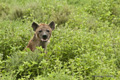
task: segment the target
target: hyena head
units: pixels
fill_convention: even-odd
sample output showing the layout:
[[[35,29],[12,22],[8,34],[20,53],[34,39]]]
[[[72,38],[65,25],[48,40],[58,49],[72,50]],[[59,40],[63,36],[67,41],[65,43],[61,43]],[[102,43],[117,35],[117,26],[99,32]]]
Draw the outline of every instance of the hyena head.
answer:
[[[52,30],[54,30],[55,26],[55,23],[53,21],[49,24],[38,24],[34,22],[32,23],[32,27],[35,32],[35,33],[37,37],[37,39],[38,39],[42,42],[47,42],[51,36]]]

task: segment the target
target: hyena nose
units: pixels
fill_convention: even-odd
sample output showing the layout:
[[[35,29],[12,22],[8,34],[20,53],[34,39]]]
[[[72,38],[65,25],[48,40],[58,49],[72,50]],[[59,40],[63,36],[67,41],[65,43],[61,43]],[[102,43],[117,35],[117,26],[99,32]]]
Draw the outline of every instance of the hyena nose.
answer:
[[[43,39],[47,39],[47,35],[43,35],[43,37],[42,35]]]

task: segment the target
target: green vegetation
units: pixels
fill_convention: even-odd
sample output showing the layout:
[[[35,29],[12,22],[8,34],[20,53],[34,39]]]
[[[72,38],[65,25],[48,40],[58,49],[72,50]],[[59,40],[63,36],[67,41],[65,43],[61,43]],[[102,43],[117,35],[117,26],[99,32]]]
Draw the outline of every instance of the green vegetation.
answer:
[[[0,0],[0,80],[119,80],[120,78],[120,0]],[[56,24],[56,28],[53,32],[50,43],[47,48],[47,54],[41,52],[43,49],[39,46],[35,52],[28,51],[28,52],[23,51],[31,37],[32,37],[34,33],[32,29],[31,25],[33,21],[40,23],[48,23],[54,20]]]

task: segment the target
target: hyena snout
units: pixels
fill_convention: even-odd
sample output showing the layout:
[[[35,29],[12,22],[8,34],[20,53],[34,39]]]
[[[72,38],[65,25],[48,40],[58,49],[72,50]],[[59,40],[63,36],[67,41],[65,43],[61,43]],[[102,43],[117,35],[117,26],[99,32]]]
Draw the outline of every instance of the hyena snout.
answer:
[[[41,41],[46,42],[49,40],[49,34],[45,33],[44,33],[42,34],[41,35]]]
[[[42,37],[43,39],[47,39],[48,37],[47,33],[46,35],[45,33]]]

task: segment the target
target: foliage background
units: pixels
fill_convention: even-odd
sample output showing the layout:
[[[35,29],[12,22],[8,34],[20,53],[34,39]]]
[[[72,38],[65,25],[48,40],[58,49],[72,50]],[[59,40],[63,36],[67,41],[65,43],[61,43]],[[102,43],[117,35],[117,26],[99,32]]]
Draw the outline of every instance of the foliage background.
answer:
[[[0,80],[57,80],[119,80],[120,78],[120,21],[120,0],[0,0]],[[32,30],[31,25],[33,21],[40,23],[45,23],[47,24],[52,21],[55,21],[56,25],[56,29],[53,31],[50,44],[48,46],[47,50],[47,54],[39,52],[42,50],[39,46],[35,52],[28,51],[28,52],[23,51],[31,37],[32,37],[34,33]]]

